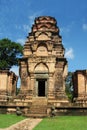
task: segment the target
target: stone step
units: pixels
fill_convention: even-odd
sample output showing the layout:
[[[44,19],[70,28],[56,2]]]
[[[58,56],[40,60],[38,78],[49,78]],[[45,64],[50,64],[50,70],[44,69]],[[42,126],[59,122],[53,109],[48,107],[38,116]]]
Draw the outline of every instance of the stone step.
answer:
[[[47,115],[47,99],[43,97],[37,97],[33,98],[32,104],[29,110],[27,115],[30,117],[46,117]]]
[[[28,113],[35,114],[46,114],[47,112],[47,110],[40,111],[34,110],[32,110]]]
[[[39,114],[44,113],[44,115],[47,111],[47,106],[40,106],[32,105],[30,108],[29,113],[34,113]]]

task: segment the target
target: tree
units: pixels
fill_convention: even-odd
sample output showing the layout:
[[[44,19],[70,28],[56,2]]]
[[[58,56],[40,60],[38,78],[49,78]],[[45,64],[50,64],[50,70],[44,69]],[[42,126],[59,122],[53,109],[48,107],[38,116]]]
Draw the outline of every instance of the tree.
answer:
[[[2,70],[6,69],[10,69],[13,65],[18,65],[18,60],[20,56],[21,58],[23,50],[23,46],[21,44],[17,43],[5,38],[6,39],[1,39],[0,42],[0,69]]]
[[[16,95],[18,95],[20,91],[20,88],[16,88]]]
[[[73,73],[72,72],[68,72],[68,74],[66,80],[66,93],[68,97],[72,102],[73,100],[73,84],[72,77]]]

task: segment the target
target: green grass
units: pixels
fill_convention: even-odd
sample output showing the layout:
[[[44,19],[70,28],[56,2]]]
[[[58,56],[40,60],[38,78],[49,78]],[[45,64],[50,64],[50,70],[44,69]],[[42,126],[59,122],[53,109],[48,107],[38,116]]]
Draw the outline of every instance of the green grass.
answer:
[[[87,116],[58,116],[60,117],[48,118],[44,118],[41,123],[36,126],[33,130],[87,130]]]
[[[24,119],[26,118],[22,116],[19,116],[11,114],[0,114],[0,128],[5,128],[10,126]]]

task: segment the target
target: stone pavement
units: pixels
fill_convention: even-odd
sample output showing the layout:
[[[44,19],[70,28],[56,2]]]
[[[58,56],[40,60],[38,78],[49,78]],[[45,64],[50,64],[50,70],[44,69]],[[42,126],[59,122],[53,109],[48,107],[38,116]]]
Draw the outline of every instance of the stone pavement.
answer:
[[[20,122],[16,124],[4,129],[0,129],[1,130],[33,130],[33,129],[36,125],[42,121],[42,119],[38,118],[28,118],[24,120],[23,120]]]

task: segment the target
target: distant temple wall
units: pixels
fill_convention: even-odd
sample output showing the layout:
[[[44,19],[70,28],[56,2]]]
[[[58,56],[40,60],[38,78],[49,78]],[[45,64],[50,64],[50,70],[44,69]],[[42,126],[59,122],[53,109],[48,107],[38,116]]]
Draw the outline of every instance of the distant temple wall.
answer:
[[[5,95],[12,96],[16,95],[16,88],[18,77],[14,74],[16,73],[11,72],[13,71],[5,70],[0,70],[0,97],[7,96]]]
[[[82,99],[87,97],[87,70],[78,70],[74,72],[73,76],[73,80],[74,92],[74,97],[81,98],[82,98]]]

